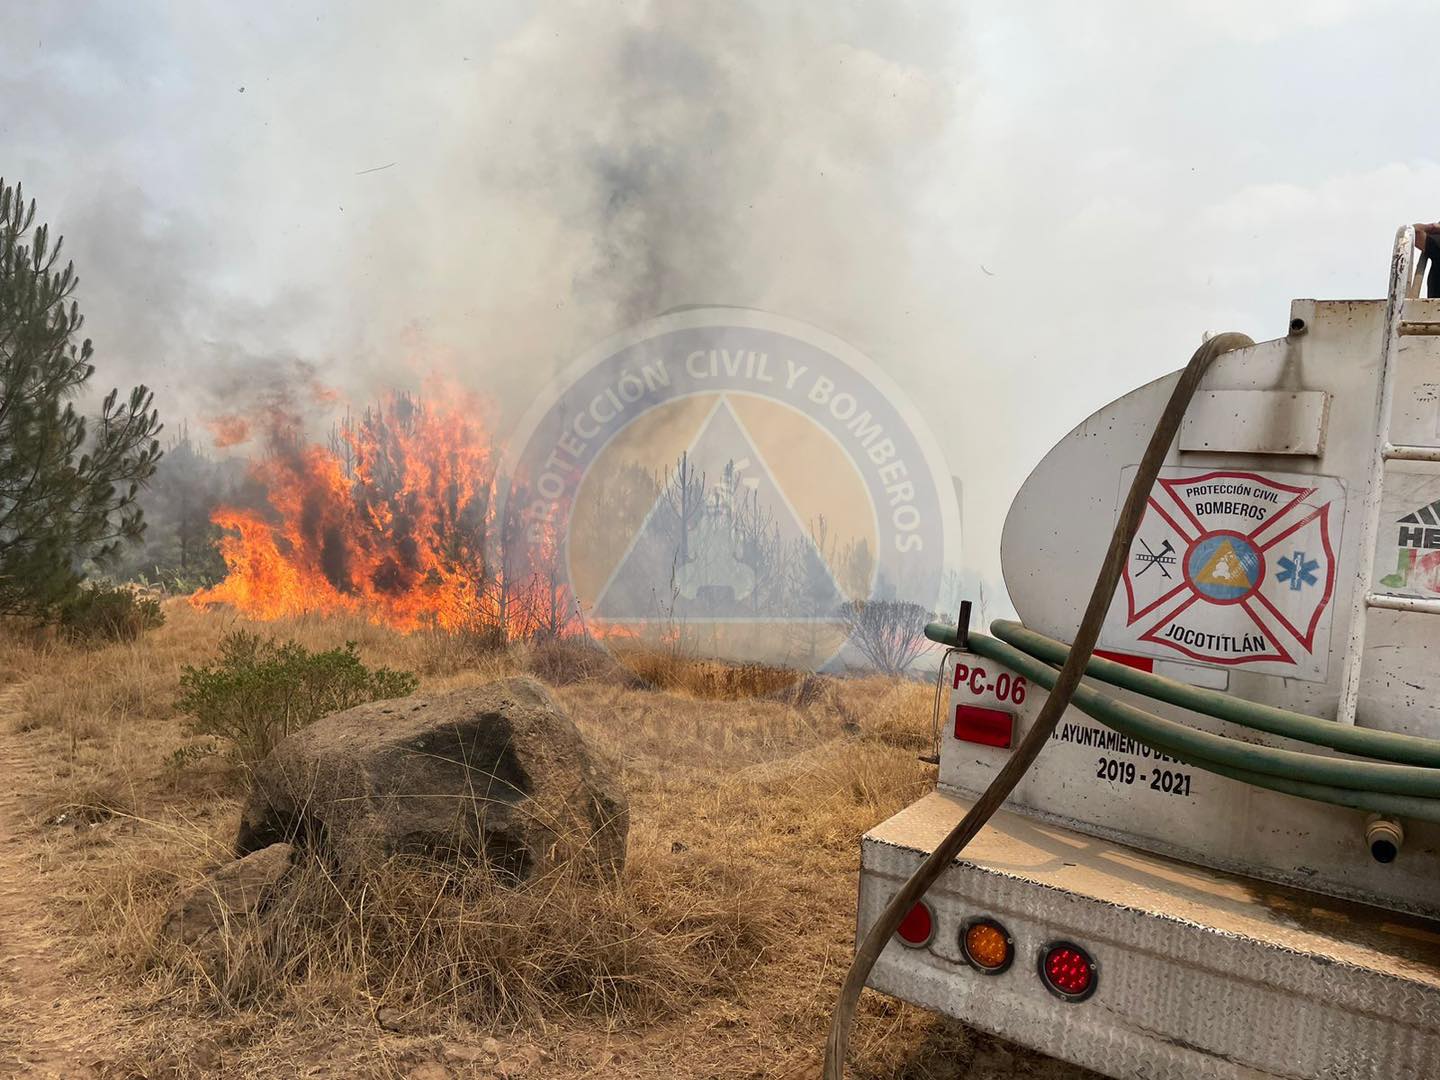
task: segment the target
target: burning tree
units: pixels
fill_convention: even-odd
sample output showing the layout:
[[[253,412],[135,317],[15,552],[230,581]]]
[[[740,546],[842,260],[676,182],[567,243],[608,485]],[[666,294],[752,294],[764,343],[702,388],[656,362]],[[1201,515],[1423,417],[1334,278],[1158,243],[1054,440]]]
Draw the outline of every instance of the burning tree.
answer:
[[[531,544],[522,515],[525,499],[510,499],[502,510],[496,450],[483,423],[485,403],[456,388],[446,387],[425,400],[400,392],[337,425],[326,446],[307,442],[284,420],[272,425],[267,453],[251,466],[251,482],[261,494],[258,506],[218,508],[213,520],[227,532],[219,546],[228,570],[224,582],[193,597],[198,605],[226,603],[263,620],[303,613],[353,613],[405,631],[427,626],[481,633],[498,639],[561,633],[574,622],[573,605],[556,569],[554,543]]]
[[[251,481],[263,494],[263,508],[221,507],[213,518],[228,534],[220,543],[229,574],[218,586],[195,595],[197,604],[226,602],[253,616],[270,619],[303,612],[358,613],[406,630],[431,622],[450,629],[475,621],[483,606],[484,530],[491,480],[491,448],[478,426],[464,417],[428,409],[406,395],[397,394],[354,420],[348,418],[338,434],[347,454],[306,442],[284,423],[271,430],[265,455],[251,465]]]
[[[72,263],[57,271],[62,240],[51,246],[47,226],[34,227],[35,203],[25,204],[20,186],[8,187],[0,179],[0,614],[49,614],[76,591],[83,577],[79,568],[87,557],[103,564],[144,533],[144,519],[135,499],[162,455],[156,437],[161,427],[148,389],[137,385],[122,402],[114,389],[106,396],[92,425],[77,413],[70,400],[82,391],[95,370],[91,340],[74,343],[84,321],[71,297],[77,283]]]

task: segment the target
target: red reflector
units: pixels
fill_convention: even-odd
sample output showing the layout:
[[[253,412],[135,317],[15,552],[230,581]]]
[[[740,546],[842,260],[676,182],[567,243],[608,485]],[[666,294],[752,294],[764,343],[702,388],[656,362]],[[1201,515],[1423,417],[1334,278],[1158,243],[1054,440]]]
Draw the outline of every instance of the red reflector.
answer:
[[[1051,945],[1042,955],[1040,969],[1042,979],[1050,990],[1066,1000],[1075,1001],[1083,1000],[1093,992],[1097,978],[1096,965],[1086,952],[1073,944],[1062,942]]]
[[[955,713],[955,736],[958,740],[1008,749],[1012,744],[1013,728],[1013,715],[1006,711],[970,705],[957,705]]]
[[[1093,655],[1110,661],[1148,673],[1153,673],[1154,662],[1152,658],[1110,651],[1097,648],[1093,651]]]
[[[935,930],[934,915],[924,900],[916,903],[902,920],[896,932],[903,944],[913,948],[920,948],[928,945],[934,936]]]

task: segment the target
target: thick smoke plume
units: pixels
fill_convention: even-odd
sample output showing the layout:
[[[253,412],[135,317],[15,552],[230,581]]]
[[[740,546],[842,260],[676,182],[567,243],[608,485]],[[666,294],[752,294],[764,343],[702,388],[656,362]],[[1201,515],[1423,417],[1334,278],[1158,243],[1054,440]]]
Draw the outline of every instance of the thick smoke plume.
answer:
[[[993,582],[1002,512],[1029,468],[1062,433],[1107,400],[1180,364],[1206,328],[1282,335],[1291,296],[1377,296],[1395,224],[1432,218],[1439,165],[1405,119],[1429,91],[1429,64],[1393,64],[1393,27],[1424,20],[1399,3],[1391,20],[1348,0],[1305,7],[1261,3],[1040,5],[681,3],[522,6],[303,2],[271,6],[111,2],[12,5],[0,43],[0,156],[69,243],[99,361],[96,389],[147,381],[171,424],[245,414],[251,389],[294,378],[317,438],[334,418],[305,400],[310,374],[347,402],[366,402],[439,368],[494,399],[513,420],[569,358],[633,321],[679,305],[727,303],[775,310],[831,330],[875,358],[921,406],[967,490],[967,549]],[[1304,87],[1309,108],[1297,111],[1276,85]]]
[[[209,422],[240,414],[265,385],[315,379],[357,402],[441,367],[517,410],[547,374],[608,333],[677,305],[720,302],[780,309],[873,343],[903,318],[917,215],[937,162],[929,151],[958,115],[963,95],[934,71],[950,47],[921,29],[945,25],[940,8],[772,12],[768,5],[570,5],[504,20],[462,4],[410,12],[398,34],[392,5],[295,8],[283,15],[166,7],[143,19],[121,5],[78,23],[56,9],[28,8],[12,41],[41,42],[4,78],[38,108],[10,137],[38,141],[54,126],[99,149],[82,179],[25,178],[71,243],[108,379],[151,381],[174,416]],[[122,149],[165,146],[147,167]]]

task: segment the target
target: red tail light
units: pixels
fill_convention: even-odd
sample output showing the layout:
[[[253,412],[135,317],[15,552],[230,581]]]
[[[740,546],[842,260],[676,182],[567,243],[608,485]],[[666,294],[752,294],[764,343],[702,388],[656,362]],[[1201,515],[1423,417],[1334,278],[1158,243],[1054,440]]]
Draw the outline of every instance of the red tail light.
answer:
[[[955,736],[958,740],[1008,749],[1012,744],[1014,719],[1011,713],[996,709],[970,705],[958,705],[955,711]]]
[[[1073,1002],[1083,1001],[1093,993],[1098,981],[1098,967],[1087,952],[1078,946],[1068,942],[1054,942],[1042,953],[1039,966],[1041,979],[1050,991],[1065,1000]]]
[[[896,935],[903,944],[911,948],[922,948],[928,946],[935,936],[935,919],[933,911],[925,901],[919,901],[910,910],[897,928]]]

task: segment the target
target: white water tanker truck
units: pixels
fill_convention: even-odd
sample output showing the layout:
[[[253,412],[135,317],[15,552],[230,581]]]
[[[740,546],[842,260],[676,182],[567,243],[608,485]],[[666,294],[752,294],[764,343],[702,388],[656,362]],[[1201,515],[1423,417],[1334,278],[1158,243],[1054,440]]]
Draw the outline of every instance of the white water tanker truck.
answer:
[[[1293,302],[1287,337],[1261,343],[1221,334],[1187,367],[1131,392],[1083,421],[1040,462],[1012,504],[1001,541],[1005,583],[1023,622],[929,627],[929,636],[947,647],[937,702],[938,789],[863,836],[858,913],[860,948],[832,1030],[826,1076],[839,1077],[852,1005],[863,984],[1111,1077],[1153,1080],[1271,1078],[1402,1080],[1440,1076],[1440,559],[1440,299],[1420,299],[1412,229],[1397,235],[1387,300]]]

